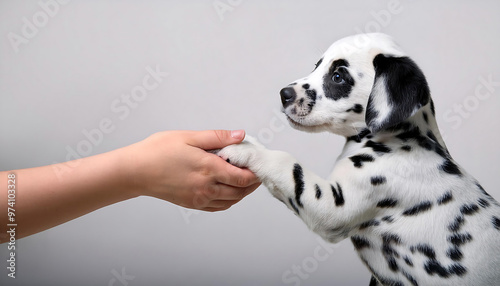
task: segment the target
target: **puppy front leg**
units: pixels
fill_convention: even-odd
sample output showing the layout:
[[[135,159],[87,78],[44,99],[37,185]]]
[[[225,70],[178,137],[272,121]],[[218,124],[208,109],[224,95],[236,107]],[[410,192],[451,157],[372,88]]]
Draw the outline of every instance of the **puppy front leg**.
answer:
[[[352,204],[346,204],[346,199],[351,195],[344,192],[342,183],[335,181],[328,181],[307,170],[292,156],[286,152],[270,150],[259,144],[255,139],[248,137],[243,143],[226,147],[219,151],[218,155],[233,164],[240,167],[246,167],[256,174],[259,178],[275,197],[282,202],[305,222],[309,228],[320,235],[326,240],[333,242],[337,242],[347,237],[351,228],[351,216],[348,209]]]

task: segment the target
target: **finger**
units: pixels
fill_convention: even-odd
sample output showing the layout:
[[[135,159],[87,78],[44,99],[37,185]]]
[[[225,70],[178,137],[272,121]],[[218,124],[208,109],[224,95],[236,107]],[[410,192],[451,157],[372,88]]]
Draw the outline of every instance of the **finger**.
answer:
[[[261,183],[260,182],[251,185],[247,187],[239,188],[234,187],[220,184],[218,196],[213,200],[215,201],[235,201],[235,202],[239,201],[251,193],[259,187]]]
[[[233,205],[241,201],[245,197],[251,193],[260,186],[261,183],[257,183],[249,187],[240,189],[236,189],[231,187],[227,187],[226,189],[220,189],[224,192],[230,189],[233,189],[233,191],[236,191],[236,195],[234,192],[231,194],[222,194],[216,199],[208,201],[204,207],[199,208],[199,209],[212,212],[225,210],[229,208]],[[234,197],[236,199],[230,199]]]
[[[240,168],[230,164],[221,158],[218,158],[211,161],[212,165],[213,175],[216,182],[227,185],[237,187],[247,187],[256,183],[260,181],[254,173],[248,169],[244,168]],[[215,156],[217,155],[209,154],[211,155]]]
[[[192,146],[200,148],[204,150],[209,150],[218,149],[234,144],[241,143],[245,136],[245,130],[236,130],[232,131],[226,130],[207,130],[205,131],[198,131],[193,133],[190,138],[187,139],[187,143]]]

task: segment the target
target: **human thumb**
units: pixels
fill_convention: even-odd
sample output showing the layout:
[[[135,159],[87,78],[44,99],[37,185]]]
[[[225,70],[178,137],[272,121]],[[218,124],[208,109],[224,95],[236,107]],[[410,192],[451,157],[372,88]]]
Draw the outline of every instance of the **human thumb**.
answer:
[[[188,143],[193,146],[198,147],[205,150],[210,150],[223,148],[229,145],[236,144],[240,143],[244,139],[245,135],[245,130],[232,130],[234,131],[226,130],[207,130],[205,131],[199,131],[195,132],[191,139]]]

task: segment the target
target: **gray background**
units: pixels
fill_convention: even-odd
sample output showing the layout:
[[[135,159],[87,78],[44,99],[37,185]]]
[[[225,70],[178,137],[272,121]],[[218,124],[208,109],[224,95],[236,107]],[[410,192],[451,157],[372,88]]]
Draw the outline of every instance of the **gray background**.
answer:
[[[335,135],[302,133],[283,125],[278,92],[280,88],[310,72],[325,49],[336,39],[359,32],[380,31],[391,34],[419,65],[427,76],[438,112],[438,121],[453,157],[482,183],[486,190],[499,200],[499,153],[500,86],[485,87],[480,78],[500,82],[500,2],[496,1],[241,1],[75,1],[61,6],[44,24],[39,1],[0,1],[0,170],[33,167],[65,161],[69,148],[75,149],[85,138],[82,132],[97,128],[102,118],[109,118],[116,128],[92,149],[90,154],[98,154],[136,142],[157,131],[177,129],[245,129],[272,148],[286,150],[320,175],[327,176],[345,140]],[[294,265],[307,268],[299,285],[367,285],[370,277],[347,240],[327,252],[314,234],[308,231],[303,223],[262,188],[226,212],[206,213],[185,210],[167,202],[145,197],[127,201],[104,208],[60,226],[18,241],[18,279],[6,278],[7,246],[0,245],[0,285],[295,285],[282,280],[282,275]],[[113,102],[142,84],[148,65],[169,75],[122,120],[111,108]],[[24,18],[33,23],[33,15],[42,27],[15,51],[9,39],[10,32],[22,36]],[[123,271],[134,279],[122,283],[114,276]],[[228,4],[222,14],[214,7]],[[478,91],[491,95],[478,100]],[[322,262],[315,258],[315,252],[322,254]],[[465,106],[463,114],[456,110],[459,105]],[[397,13],[390,7],[396,2]]]

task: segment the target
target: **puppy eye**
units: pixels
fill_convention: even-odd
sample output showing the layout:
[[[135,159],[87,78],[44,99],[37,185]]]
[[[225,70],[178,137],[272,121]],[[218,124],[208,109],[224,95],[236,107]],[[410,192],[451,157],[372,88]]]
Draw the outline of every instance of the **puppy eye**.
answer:
[[[333,75],[332,79],[335,83],[339,83],[339,84],[344,82],[344,80],[340,74],[336,72]]]

